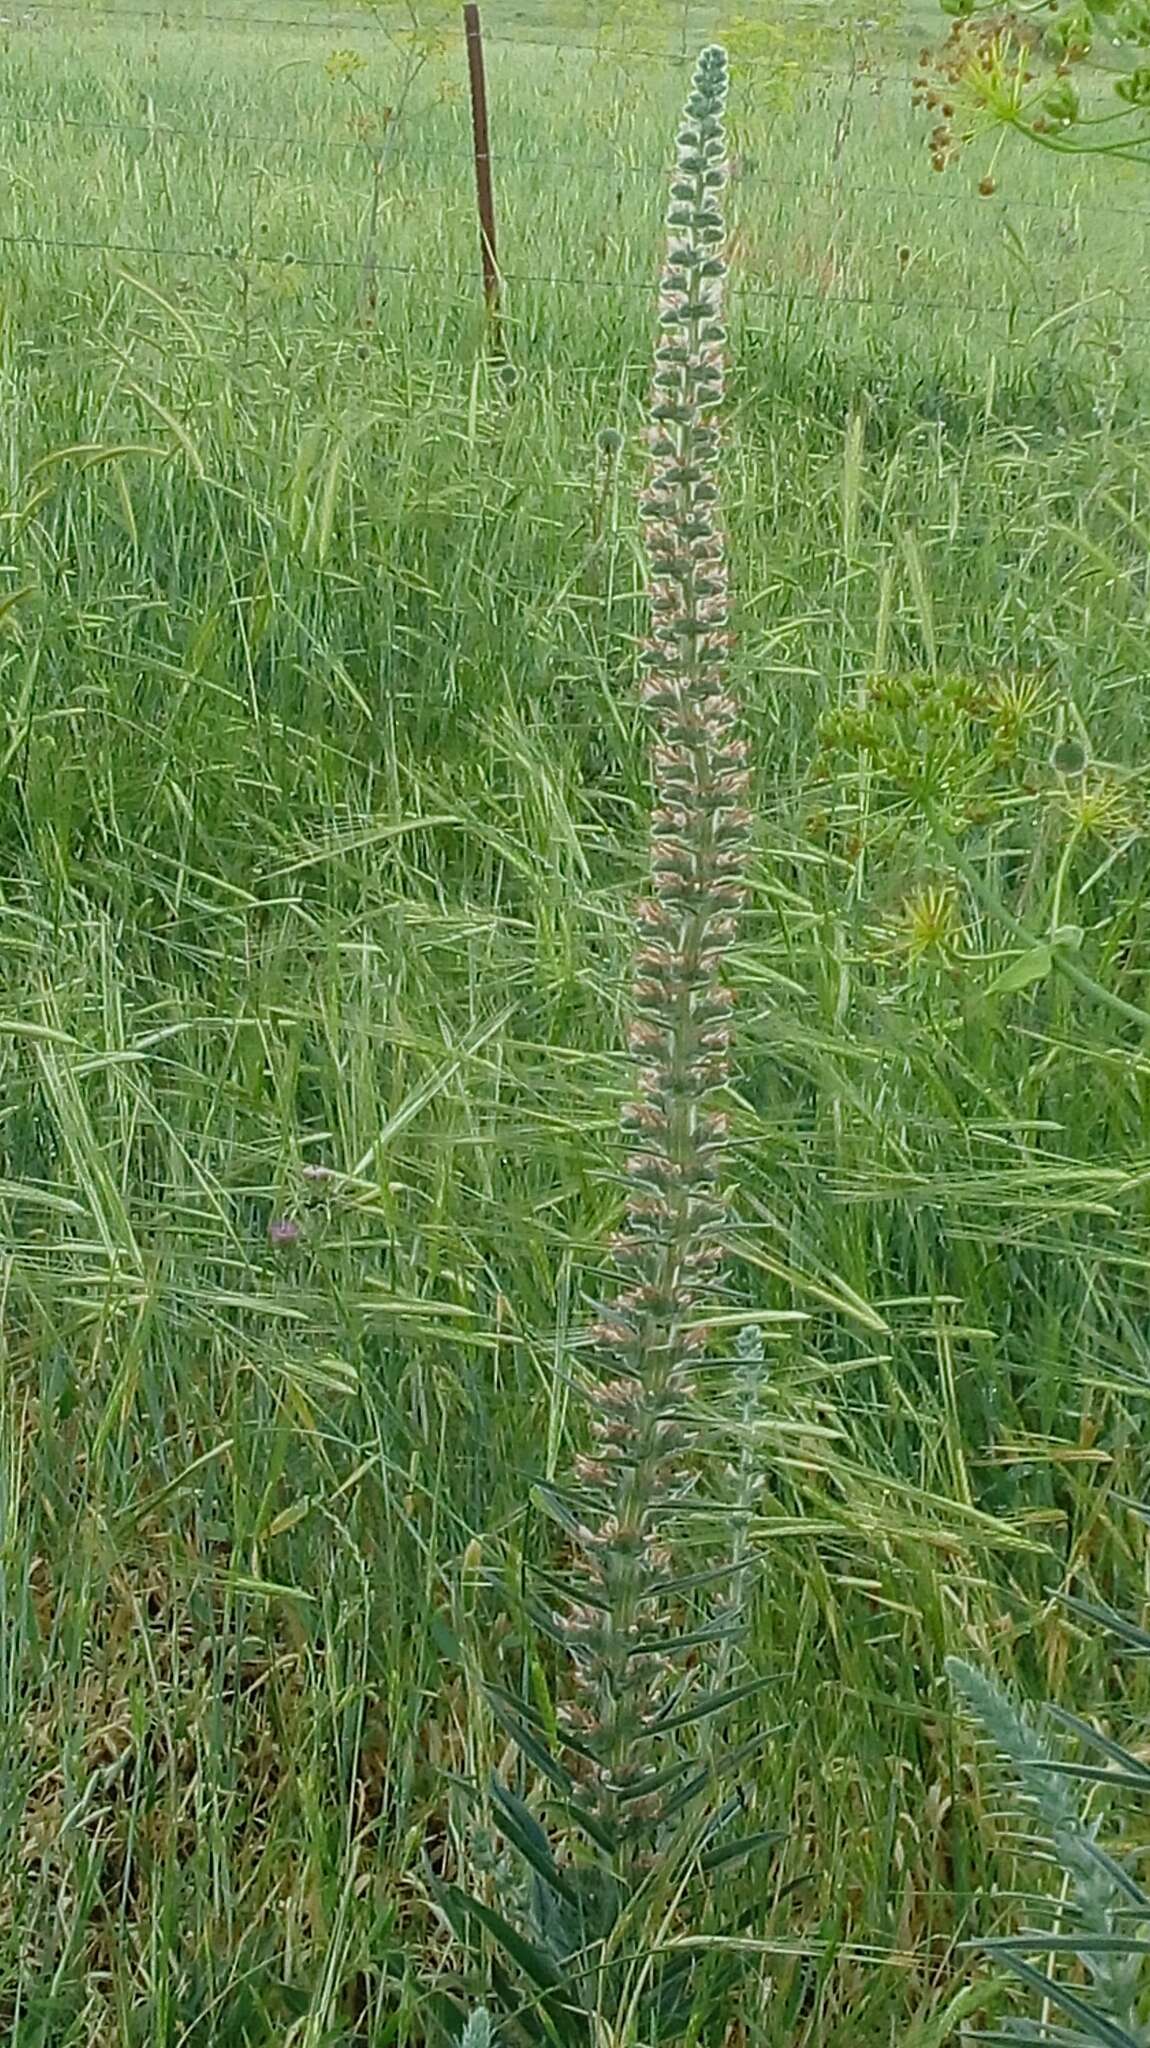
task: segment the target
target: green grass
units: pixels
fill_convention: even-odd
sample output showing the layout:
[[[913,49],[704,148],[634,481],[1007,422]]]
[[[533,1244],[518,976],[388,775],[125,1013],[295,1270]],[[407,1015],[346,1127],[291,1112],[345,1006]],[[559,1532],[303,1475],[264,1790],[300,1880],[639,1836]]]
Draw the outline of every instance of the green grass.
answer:
[[[404,58],[364,19],[281,29],[44,16],[6,30],[0,57],[0,2031],[19,2048],[430,2041],[428,1990],[467,1975],[431,1903],[430,1876],[486,1869],[499,1852],[473,1789],[502,1757],[480,1681],[545,1686],[517,1620],[523,1571],[553,1535],[532,1503],[535,1482],[563,1470],[578,1420],[561,1367],[621,1198],[615,1176],[628,914],[642,872],[647,797],[631,650],[642,621],[636,500],[661,208],[681,70],[610,54],[491,45],[488,56],[512,383],[484,360],[461,51],[455,39],[423,66],[394,132],[376,230],[372,150],[350,130],[399,101]],[[988,993],[1020,947],[966,887],[897,773],[929,752],[969,858],[1008,913],[1041,936],[1065,853],[1060,921],[1083,926],[1091,976],[1135,1007],[1147,1002],[1147,294],[1122,174],[1014,157],[991,202],[967,169],[934,177],[901,84],[921,29],[884,27],[855,83],[736,65],[734,374],[727,465],[740,627],[735,666],[756,747],[760,828],[753,915],[739,959],[737,1303],[765,1317],[769,1365],[749,1661],[768,1680],[756,1822],[788,1840],[738,1904],[763,1945],[762,1997],[726,2038],[749,2048],[937,2048],[948,2038],[996,1830],[974,1793],[941,1678],[946,1653],[993,1656],[1026,1686],[1052,1686],[1085,1711],[1128,1679],[1045,1598],[1073,1571],[1122,1603],[1139,1565],[1115,1497],[1142,1484],[1149,1074],[1145,1034],[1056,975],[1018,995]],[[892,714],[876,756],[833,743],[829,714],[881,670],[916,676],[915,705]],[[935,682],[1041,671],[1041,692],[929,724]],[[1089,737],[1091,813],[1049,762],[1059,733]],[[926,890],[951,886],[947,948],[923,951]],[[268,1224],[309,1219],[298,1247],[276,1250]],[[325,70],[332,49],[362,51],[354,82]],[[627,436],[616,466],[597,445],[607,425]]]

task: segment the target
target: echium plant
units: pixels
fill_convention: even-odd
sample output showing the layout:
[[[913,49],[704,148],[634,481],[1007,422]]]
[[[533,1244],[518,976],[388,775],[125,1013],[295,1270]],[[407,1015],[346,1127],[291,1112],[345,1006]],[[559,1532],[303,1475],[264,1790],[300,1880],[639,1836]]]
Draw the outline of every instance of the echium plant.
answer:
[[[579,1462],[576,1592],[558,1618],[573,1661],[577,1697],[565,1714],[589,1807],[623,1841],[645,1838],[660,1811],[659,1771],[647,1761],[669,1696],[680,1697],[681,1598],[671,1580],[673,1545],[667,1540],[679,1498],[692,1482],[694,1373],[707,1337],[705,1306],[714,1289],[724,1213],[719,1164],[727,1127],[715,1098],[726,1077],[732,995],[720,974],[743,898],[748,822],[746,752],[725,673],[728,633],[727,570],[717,510],[719,431],[713,415],[723,396],[723,227],[725,54],[715,47],[702,53],[682,130],[669,219],[671,238],[662,285],[652,413],[653,477],[643,502],[652,614],[641,693],[653,724],[655,788],[650,892],[640,906],[630,1045],[637,1064],[637,1097],[623,1114],[636,1148],[627,1161],[628,1218],[612,1249],[624,1283],[595,1328],[603,1369],[591,1394],[593,1450]]]
[[[627,1142],[625,1223],[612,1245],[617,1287],[594,1323],[595,1361],[588,1389],[591,1443],[553,1509],[566,1537],[565,1561],[546,1580],[534,1619],[561,1661],[555,1722],[495,1689],[492,1702],[547,1796],[549,1827],[506,1785],[492,1788],[496,1820],[529,1872],[528,1896],[514,1925],[488,1902],[443,1894],[458,1932],[487,1938],[489,1983],[507,2012],[501,2037],[577,2044],[682,2038],[691,1994],[690,1950],[661,1965],[642,1928],[686,1924],[706,1910],[708,1873],[769,1839],[724,1835],[740,1801],[718,1793],[716,1751],[698,1732],[752,1688],[725,1684],[726,1656],[747,1572],[745,1545],[690,1571],[680,1553],[679,1524],[702,1467],[696,1382],[718,1291],[725,1215],[721,1163],[728,1130],[720,1099],[727,1076],[733,998],[722,974],[744,898],[748,835],[746,748],[727,676],[730,604],[718,489],[725,336],[723,321],[726,55],[714,46],[701,53],[677,142],[660,297],[650,436],[651,471],[642,506],[651,613],[640,687],[652,734],[654,801],[649,890],[639,905],[630,1033],[636,1088],[624,1115]]]
[[[1040,1849],[1062,1872],[1059,1907],[1052,1927],[1027,1929],[982,1943],[1040,2002],[1040,2018],[1008,2020],[1000,2030],[969,2036],[971,2043],[1031,2043],[1040,2048],[1150,2048],[1150,2030],[1140,2015],[1144,2009],[1150,1900],[1124,1859],[1101,1841],[1103,1814],[1090,1811],[1090,1798],[1102,1792],[1150,1792],[1150,1766],[1079,1717],[1053,1706],[1044,1710],[1046,1723],[1073,1737],[1095,1762],[1056,1751],[1039,1721],[990,1676],[953,1657],[947,1668],[953,1686],[1008,1770],[1028,1815],[1038,1827]],[[1145,1654],[1150,1638],[1108,1612],[1076,1602],[1075,1606],[1135,1639]]]

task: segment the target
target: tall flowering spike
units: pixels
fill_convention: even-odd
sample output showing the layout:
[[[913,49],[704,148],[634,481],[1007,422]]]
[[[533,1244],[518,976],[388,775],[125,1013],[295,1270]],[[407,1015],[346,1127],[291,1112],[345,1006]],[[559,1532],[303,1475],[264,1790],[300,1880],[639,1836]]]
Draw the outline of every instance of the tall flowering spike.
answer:
[[[724,387],[724,227],[726,55],[715,46],[701,53],[678,137],[660,299],[650,438],[652,470],[641,508],[650,574],[650,633],[643,657],[642,695],[652,723],[655,793],[649,894],[639,907],[630,1042],[638,1068],[636,1094],[624,1116],[630,1143],[628,1221],[614,1248],[622,1284],[596,1328],[603,1366],[593,1397],[593,1448],[576,1469],[581,1487],[574,1596],[559,1619],[573,1657],[576,1697],[567,1714],[571,1762],[590,1806],[624,1843],[641,1841],[659,1823],[663,1798],[679,1790],[659,1723],[700,1673],[699,1632],[692,1623],[694,1667],[689,1674],[675,1648],[688,1625],[676,1605],[670,1541],[676,1506],[692,1486],[695,1438],[691,1422],[694,1367],[706,1340],[706,1303],[714,1299],[724,1210],[719,1167],[727,1129],[715,1099],[727,1076],[731,999],[721,974],[743,901],[748,835],[746,752],[724,670],[729,646],[727,567],[719,511],[719,408]]]

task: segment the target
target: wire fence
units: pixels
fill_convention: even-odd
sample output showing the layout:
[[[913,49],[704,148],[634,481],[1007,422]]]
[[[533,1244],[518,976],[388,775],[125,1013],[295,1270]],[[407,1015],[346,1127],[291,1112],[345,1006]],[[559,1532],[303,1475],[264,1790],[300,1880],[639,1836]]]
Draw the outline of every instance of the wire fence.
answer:
[[[399,43],[413,31],[401,17],[389,22],[369,5],[349,15],[267,15],[209,10],[120,6],[112,0],[27,0],[16,21],[78,18],[88,21],[119,20],[160,30],[203,26],[315,33],[327,36],[357,33]],[[538,37],[525,32],[484,28],[485,44],[546,52],[560,59],[570,54],[593,56],[603,61],[656,63],[682,70],[694,57],[679,50],[634,44],[628,36],[603,35],[590,41],[576,36]],[[868,74],[911,81],[912,69],[895,74],[877,53],[861,49],[853,62],[804,68],[804,75],[846,80]],[[775,54],[749,52],[739,57],[740,68],[778,70],[785,61]],[[436,23],[427,32],[429,37],[442,33],[447,43],[463,39],[457,20]]]
[[[1113,292],[1100,292],[1058,307],[1040,300],[972,300],[968,297],[940,298],[911,292],[881,293],[833,288],[814,290],[786,284],[760,286],[736,281],[729,291],[733,302],[755,305],[818,307],[821,311],[873,309],[887,317],[896,312],[917,315],[926,312],[1009,321],[1067,322],[1092,315],[1127,326],[1150,328],[1150,313],[1124,306]],[[292,253],[278,257],[257,252],[174,244],[118,242],[101,238],[0,234],[0,246],[38,251],[97,254],[141,261],[157,259],[188,263],[206,263],[232,272],[249,260],[263,267],[360,274],[369,267],[371,274],[437,284],[462,300],[475,298],[474,274],[425,264],[397,264],[382,260]],[[656,280],[508,268],[500,272],[505,285],[543,288],[547,291],[588,291],[652,297],[660,288]]]
[[[1062,304],[1036,290],[1019,297],[1012,282],[999,298],[923,291],[914,275],[900,275],[891,289],[865,289],[856,284],[854,261],[843,261],[817,286],[778,276],[735,275],[733,303],[751,308],[875,311],[891,321],[904,314],[957,320],[1039,324],[1042,331],[1091,323],[1097,332],[1150,328],[1150,306],[1132,303],[1129,291],[1115,287],[1081,292]],[[426,163],[458,167],[460,200],[468,195],[464,179],[475,162],[471,145],[421,139],[413,123],[383,121],[379,134],[221,125],[172,121],[149,105],[148,117],[138,120],[0,108],[0,137],[62,132],[154,147],[191,148],[218,158],[223,151],[291,149],[306,157],[327,150],[362,159],[374,180],[385,163],[390,174],[419,173]],[[97,235],[0,231],[0,246],[42,256],[89,255],[129,262],[213,265],[229,273],[279,270],[432,283],[462,301],[475,296],[475,272],[426,262],[395,262],[365,245],[350,255],[312,249],[279,249],[234,241],[132,240]],[[851,204],[977,209],[980,223],[997,216],[999,201],[976,198],[968,189],[915,189],[913,183],[852,178],[837,160],[822,176],[781,176],[754,161],[735,164],[734,210],[766,200],[801,201],[804,209],[827,209],[843,221]],[[244,15],[207,10],[138,8],[90,0],[30,0],[22,21],[130,22],[155,31],[229,25],[272,31],[318,30],[329,37],[352,26],[391,38],[391,29],[378,16]],[[497,143],[489,160],[505,177],[524,169],[569,188],[579,178],[650,181],[653,202],[662,205],[669,160],[630,152],[580,157]],[[504,288],[650,297],[659,288],[655,279],[510,264],[499,270]],[[1012,198],[1011,211],[1045,215],[1074,230],[1084,222],[1136,221],[1145,233],[1146,209],[1085,198],[1072,189],[1062,198]],[[846,87],[906,91],[910,77],[864,56],[850,66],[804,71],[804,80],[834,78]],[[498,30],[484,34],[486,43],[553,52],[605,54],[604,43],[565,40],[560,44]],[[627,58],[681,64],[675,53],[627,48]],[[887,218],[883,235],[893,244],[899,223]],[[776,59],[751,57],[741,64],[774,64]],[[426,194],[454,189],[420,185]]]
[[[200,149],[284,148],[306,153],[331,150],[371,160],[385,148],[390,169],[445,162],[470,171],[474,153],[468,144],[415,143],[386,129],[376,141],[353,132],[330,134],[307,130],[253,130],[210,126],[187,127],[158,114],[136,121],[51,114],[38,115],[12,109],[0,112],[0,133],[31,129],[130,138],[143,136],[150,144],[174,143]],[[497,169],[546,171],[565,184],[570,175],[651,180],[659,204],[664,194],[653,182],[667,177],[670,159],[623,157],[571,157],[513,147],[491,149],[490,160]],[[751,192],[792,195],[836,205],[854,197],[904,203],[911,197],[907,184],[842,178],[831,192],[824,181],[781,176],[736,164],[732,183],[736,198]],[[1102,221],[1134,220],[1150,231],[1148,208],[1088,200],[1071,193],[1061,201],[1029,197],[1007,201],[1014,212],[1048,214],[1068,222],[1079,216]],[[968,189],[931,190],[931,207],[970,209],[972,202]],[[983,201],[979,211],[994,213]]]

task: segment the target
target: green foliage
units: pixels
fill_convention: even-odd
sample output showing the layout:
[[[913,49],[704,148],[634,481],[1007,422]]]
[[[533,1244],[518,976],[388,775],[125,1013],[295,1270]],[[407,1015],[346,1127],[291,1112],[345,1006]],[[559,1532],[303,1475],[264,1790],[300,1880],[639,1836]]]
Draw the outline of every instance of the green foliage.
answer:
[[[900,956],[912,973],[928,972],[961,1005],[960,983],[968,977],[973,921],[982,911],[996,937],[1013,937],[1022,947],[984,987],[987,997],[1002,998],[1038,988],[1057,970],[1102,1004],[1137,1019],[1145,1013],[1115,998],[1078,963],[1086,931],[1064,915],[1087,846],[1101,842],[1119,859],[1141,832],[1141,813],[1127,779],[1107,765],[1092,763],[1081,738],[1064,733],[1069,711],[1043,673],[1012,673],[981,676],[926,673],[867,677],[854,702],[825,715],[821,734],[824,759],[840,790],[843,844],[867,864],[873,892],[901,894],[898,911],[872,928],[870,958],[887,966]],[[1017,851],[1025,831],[1035,859],[1036,896],[1046,904],[1026,925],[1015,918],[982,869],[997,865],[996,847],[1009,841]],[[907,879],[907,840],[921,820],[930,854],[917,864],[928,873]],[[864,776],[866,803],[862,816],[849,805]],[[962,845],[979,849],[976,862]]]
[[[1092,2048],[1144,2048],[1146,2033],[1140,2017],[1150,1939],[1150,1898],[1135,1880],[1128,1859],[1113,1854],[1100,1840],[1102,1816],[1087,1811],[1087,1799],[1124,1790],[1150,1792],[1150,1772],[1145,1763],[1076,1716],[1050,1709],[1047,1718],[1078,1739],[1081,1748],[1100,1762],[1069,1760],[1050,1746],[1035,1721],[991,1676],[956,1658],[947,1667],[953,1685],[1000,1757],[1010,1765],[1016,1787],[1038,1819],[1052,1858],[1065,1875],[1054,1929],[1030,1929],[983,1944],[1023,1985],[1072,2024],[1069,2032],[1052,2027],[1049,2019],[1012,2026],[1011,2040],[1092,2044]],[[1087,1990],[1082,1993],[1059,1966],[1075,1961],[1086,1974]],[[1029,1958],[1046,1957],[1045,1969]]]
[[[1072,123],[1078,119],[1081,109],[1080,95],[1073,81],[1068,78],[1059,78],[1044,95],[1042,101],[1042,110],[1045,117],[1059,123]]]
[[[1052,152],[1077,157],[1097,155],[1115,163],[1150,164],[1150,131],[1144,117],[1150,105],[1150,70],[1136,59],[1150,47],[1150,14],[1143,4],[1122,5],[1096,0],[1047,15],[1044,6],[1005,11],[986,0],[938,0],[942,11],[952,21],[949,35],[939,51],[922,50],[914,104],[933,113],[947,109],[930,133],[930,150],[935,167],[940,169],[982,138],[1001,142],[1006,132],[1021,134]],[[1101,28],[1106,61],[1092,65]],[[1114,76],[1114,49],[1122,51],[1124,67]],[[1075,66],[1083,71],[1080,84],[1068,75]]]
[[[1042,673],[961,674],[910,672],[866,677],[854,704],[841,706],[823,717],[820,738],[832,761],[859,754],[873,767],[886,791],[920,792],[945,803],[967,818],[986,818],[997,803],[1006,804],[1038,769],[1049,751],[1059,715],[1059,703]]]
[[[1117,81],[1115,89],[1119,96],[1132,107],[1141,108],[1150,107],[1150,67],[1138,66],[1126,76]]]
[[[836,62],[839,52],[840,32],[818,8],[794,4],[780,10],[757,6],[752,14],[744,11],[722,18],[717,34],[740,75],[740,94],[755,111],[792,105],[811,73]]]
[[[622,1207],[617,1122],[630,912],[644,871],[648,744],[630,694],[640,617],[637,503],[662,165],[684,82],[678,67],[494,40],[551,35],[559,12],[485,3],[514,377],[485,364],[459,46],[423,70],[383,179],[378,319],[363,321],[359,276],[375,166],[324,63],[332,42],[360,50],[374,107],[396,105],[408,65],[365,17],[289,31],[212,17],[48,14],[0,38],[7,234],[3,336],[5,581],[0,601],[0,1237],[0,1887],[0,2037],[42,2048],[174,2048],[191,2026],[210,2048],[263,2031],[280,2048],[454,2048],[479,1997],[506,2034],[494,1934],[454,1935],[431,1886],[454,1883],[530,1935],[533,1870],[488,1786],[503,1778],[537,1823],[545,1803],[506,1721],[554,1748],[566,1660],[521,1606],[569,1540],[548,1509],[584,1431],[590,1360],[576,1284]],[[721,2042],[734,2010],[756,2048],[940,2048],[999,1995],[981,1970],[955,1992],[953,1945],[994,1868],[932,1691],[960,1611],[1016,1680],[1114,1712],[1119,1683],[1106,1644],[1033,1603],[1072,1546],[1112,1598],[1131,1570],[1114,1492],[1132,1490],[1143,1452],[1121,1388],[1147,1361],[1144,1034],[1060,974],[988,1006],[985,985],[1027,942],[978,902],[917,809],[885,779],[888,837],[859,755],[817,747],[823,713],[879,675],[1048,675],[1051,703],[960,850],[1010,915],[1045,936],[1075,803],[1093,806],[1062,891],[1086,963],[1128,1001],[1144,997],[1147,948],[1144,386],[1140,243],[1104,164],[1081,163],[1072,206],[1048,155],[1017,158],[1007,220],[1026,270],[973,194],[939,195],[896,92],[865,99],[834,206],[865,267],[857,294],[823,280],[820,187],[842,95],[813,79],[761,117],[738,76],[740,278],[784,298],[733,297],[727,515],[742,597],[732,664],[756,751],[754,895],[730,970],[740,992],[730,1290],[697,1398],[721,1438],[684,1525],[687,1576],[745,1531],[748,1594],[723,1689],[770,1681],[679,1736],[713,1757],[751,1744],[706,1883],[652,1874],[636,1914],[649,1951],[694,1927],[690,2048]],[[734,1334],[753,1317],[768,1365],[746,1442]],[[625,1920],[610,1959],[629,1998],[644,1971]],[[714,1866],[721,1848],[778,1826],[783,1842]],[[1150,1665],[1120,1679],[1143,1720]],[[590,39],[589,8],[570,2],[571,41]]]

